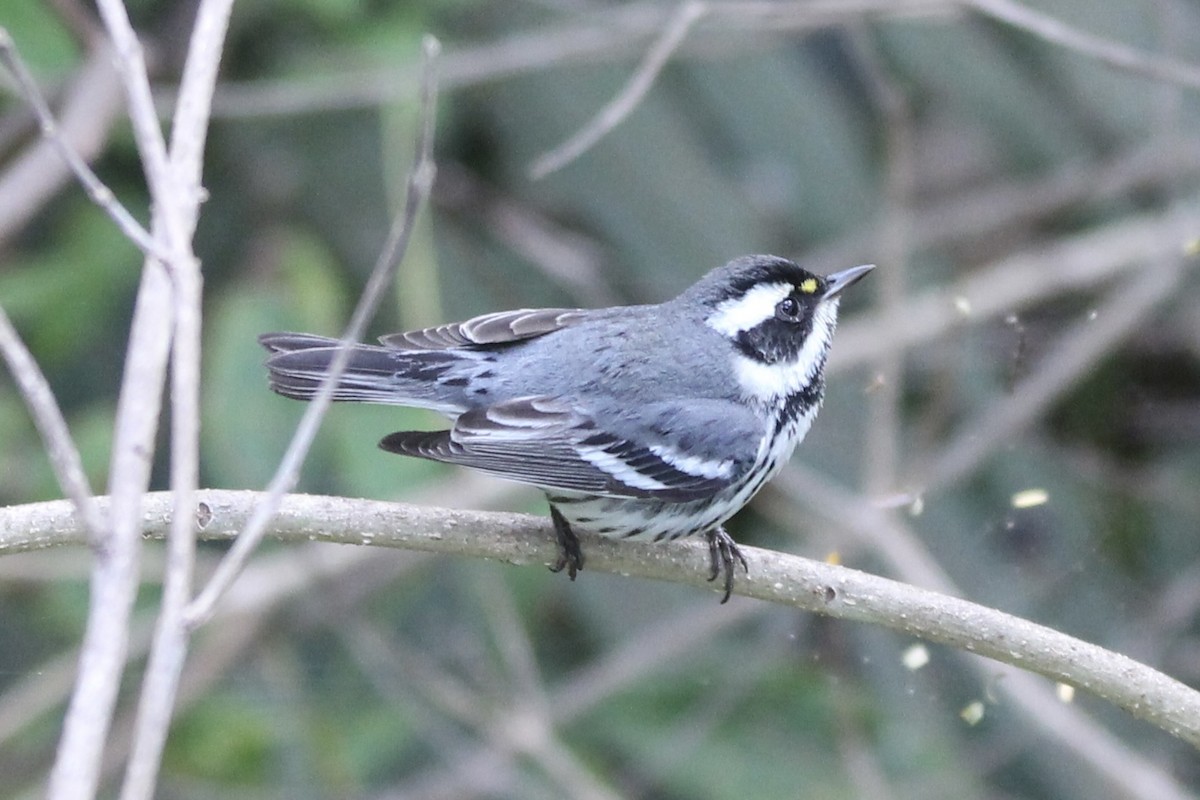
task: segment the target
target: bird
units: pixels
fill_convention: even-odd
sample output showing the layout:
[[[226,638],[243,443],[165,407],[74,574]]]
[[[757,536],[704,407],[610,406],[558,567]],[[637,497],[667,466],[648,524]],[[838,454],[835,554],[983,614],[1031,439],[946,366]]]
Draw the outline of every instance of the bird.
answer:
[[[748,574],[747,560],[723,525],[783,468],[813,423],[824,397],[824,372],[843,292],[875,267],[863,264],[822,277],[781,256],[743,256],[711,271],[674,298],[661,303],[592,309],[568,308],[521,309],[484,314],[464,321],[382,336],[376,346],[303,333],[268,333],[260,336],[272,391],[289,398],[311,400],[318,394],[340,347],[348,350],[347,364],[332,391],[332,400],[391,404],[435,410],[452,420],[447,430],[391,432],[378,443],[384,451],[468,467],[541,489],[547,499],[560,553],[552,571],[567,570],[572,581],[585,563],[577,531],[618,539],[663,542],[699,534],[707,537],[711,582],[723,574],[724,604],[732,593],[737,564]]]

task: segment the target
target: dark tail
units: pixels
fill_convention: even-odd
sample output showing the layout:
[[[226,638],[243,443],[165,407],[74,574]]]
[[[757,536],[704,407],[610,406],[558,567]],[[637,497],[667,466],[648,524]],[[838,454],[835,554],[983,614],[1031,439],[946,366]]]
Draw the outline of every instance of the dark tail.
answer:
[[[462,402],[436,380],[454,366],[457,359],[452,354],[436,351],[412,352],[374,345],[352,344],[350,350],[348,364],[333,393],[333,400],[395,404],[429,408],[446,412],[462,410]],[[270,354],[266,362],[270,388],[281,396],[307,401],[315,398],[341,345],[340,340],[309,334],[284,332],[263,334],[258,341]]]

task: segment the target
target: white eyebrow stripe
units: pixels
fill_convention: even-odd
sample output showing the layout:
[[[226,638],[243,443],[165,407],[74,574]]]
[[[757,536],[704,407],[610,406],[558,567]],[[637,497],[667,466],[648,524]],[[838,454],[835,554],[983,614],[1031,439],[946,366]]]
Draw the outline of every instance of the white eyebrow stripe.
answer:
[[[705,322],[708,326],[727,336],[735,336],[739,333],[753,328],[774,316],[776,304],[793,292],[794,288],[790,283],[778,282],[774,283],[756,285],[741,296],[722,301]]]

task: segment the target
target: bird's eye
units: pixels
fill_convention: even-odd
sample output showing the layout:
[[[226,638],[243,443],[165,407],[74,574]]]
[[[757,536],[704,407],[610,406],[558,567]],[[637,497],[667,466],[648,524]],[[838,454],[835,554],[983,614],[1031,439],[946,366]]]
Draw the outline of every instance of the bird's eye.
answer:
[[[794,297],[788,296],[781,300],[776,306],[775,312],[778,319],[788,322],[795,322],[799,320],[801,316],[802,310],[800,302]]]

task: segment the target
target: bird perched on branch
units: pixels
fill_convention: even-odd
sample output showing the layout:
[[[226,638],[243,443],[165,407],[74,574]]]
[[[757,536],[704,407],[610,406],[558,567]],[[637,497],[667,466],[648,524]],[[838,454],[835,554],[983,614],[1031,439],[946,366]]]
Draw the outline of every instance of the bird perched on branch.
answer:
[[[840,294],[874,268],[860,265],[822,278],[783,258],[759,255],[740,258],[714,270],[677,297],[664,303],[596,309],[525,309],[488,314],[462,322],[385,336],[379,345],[348,344],[348,361],[333,390],[333,400],[393,404],[432,409],[454,420],[449,430],[392,432],[379,443],[387,451],[461,465],[540,488],[546,493],[561,555],[553,570],[566,568],[572,580],[585,562],[576,531],[620,539],[663,541],[705,534],[711,554],[711,581],[724,574],[724,603],[732,590],[736,564],[748,567],[736,544],[721,526],[782,468],[813,422],[823,398],[825,363],[835,328]],[[309,334],[273,333],[259,337],[269,355],[270,388],[284,396],[308,401],[316,396],[341,345],[339,340]]]

